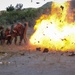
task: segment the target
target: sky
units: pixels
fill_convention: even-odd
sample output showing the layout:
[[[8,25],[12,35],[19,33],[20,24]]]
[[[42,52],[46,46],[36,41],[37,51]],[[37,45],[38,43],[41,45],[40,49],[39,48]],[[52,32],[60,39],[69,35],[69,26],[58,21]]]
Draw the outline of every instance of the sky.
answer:
[[[32,7],[36,8],[40,7],[48,2],[53,1],[59,1],[60,2],[65,0],[32,0],[32,3],[31,0],[0,0],[0,10],[6,10],[6,7],[10,6],[11,4],[15,7],[17,3],[22,3],[23,4],[23,8],[27,8]],[[40,4],[36,4],[36,2],[40,2]]]
[[[52,1],[50,0],[44,0],[46,1],[42,0],[32,0],[32,3],[31,0],[0,0],[0,10],[6,10],[6,7],[10,6],[11,4],[15,7],[17,3],[22,3],[23,4],[23,8],[36,7],[34,8],[40,7],[46,3]],[[40,2],[40,4],[36,4],[36,2]]]

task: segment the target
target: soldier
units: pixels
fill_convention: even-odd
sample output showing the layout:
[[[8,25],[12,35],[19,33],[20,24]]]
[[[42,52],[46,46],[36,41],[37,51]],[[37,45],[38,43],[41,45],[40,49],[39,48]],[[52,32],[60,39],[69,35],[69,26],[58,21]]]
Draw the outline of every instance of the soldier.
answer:
[[[27,38],[26,35],[28,27],[28,22],[25,22],[24,25],[25,26],[24,29],[24,42],[27,42]]]
[[[4,42],[5,38],[4,27],[5,26],[0,26],[0,38],[1,46]]]
[[[5,40],[7,40],[7,43],[5,44],[11,44],[12,41],[10,40],[12,40],[11,33],[10,34],[11,29],[9,28],[8,27],[5,31]]]

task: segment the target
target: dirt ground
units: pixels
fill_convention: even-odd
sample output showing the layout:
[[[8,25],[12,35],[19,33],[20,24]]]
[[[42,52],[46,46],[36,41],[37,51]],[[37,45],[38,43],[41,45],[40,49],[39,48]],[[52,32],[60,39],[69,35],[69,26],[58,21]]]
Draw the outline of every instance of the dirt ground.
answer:
[[[27,44],[22,43],[24,44],[20,45],[16,44],[18,45],[11,44],[13,45],[9,45],[3,44],[5,45],[0,46],[0,75],[75,75],[75,51],[73,55],[70,55],[69,52],[61,52],[51,51],[44,53],[41,51],[37,51],[36,48],[35,48],[31,50],[31,46]],[[27,34],[28,39],[29,39],[33,32],[33,29],[29,28]]]

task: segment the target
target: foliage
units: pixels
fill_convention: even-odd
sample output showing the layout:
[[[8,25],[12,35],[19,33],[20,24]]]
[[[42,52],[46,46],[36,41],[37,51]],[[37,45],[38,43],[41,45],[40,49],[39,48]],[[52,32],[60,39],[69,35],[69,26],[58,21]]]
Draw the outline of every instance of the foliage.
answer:
[[[5,9],[8,11],[13,11],[15,9],[13,5],[12,7],[12,4]]]
[[[21,10],[23,6],[24,5],[20,3],[16,5],[15,9],[17,10]]]
[[[15,7],[11,5],[6,8],[6,11],[2,11],[0,15],[0,25],[10,25],[17,22],[18,21],[23,22],[24,21],[28,21],[29,22],[29,26],[31,26],[35,25],[35,20],[39,18],[44,12],[46,8],[49,9],[48,7],[42,8],[44,7],[36,8],[32,8],[22,9],[23,4],[22,6],[22,4],[17,4],[15,8],[13,8]],[[18,9],[18,11],[16,10],[14,9]],[[45,14],[46,14],[46,13],[45,12]]]

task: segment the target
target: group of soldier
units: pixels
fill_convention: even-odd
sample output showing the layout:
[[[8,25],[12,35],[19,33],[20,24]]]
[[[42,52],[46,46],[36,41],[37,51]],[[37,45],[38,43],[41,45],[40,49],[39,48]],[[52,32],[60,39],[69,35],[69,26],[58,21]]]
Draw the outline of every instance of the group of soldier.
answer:
[[[21,22],[17,22],[19,23],[14,24],[9,27],[8,26],[5,30],[4,26],[1,25],[0,28],[0,43],[1,45],[5,43],[8,44],[12,44],[13,38],[14,40],[15,45],[17,43],[17,39],[19,35],[19,44],[23,43],[22,42],[23,39],[25,43],[27,40],[26,34],[28,26],[28,22],[24,22],[23,25]]]

